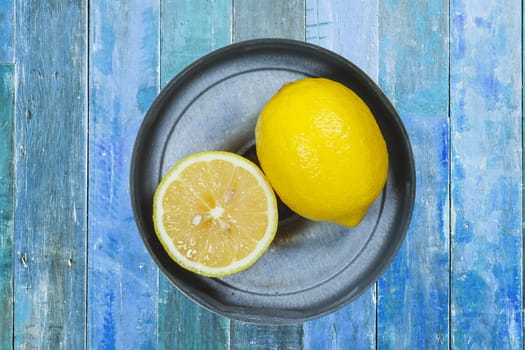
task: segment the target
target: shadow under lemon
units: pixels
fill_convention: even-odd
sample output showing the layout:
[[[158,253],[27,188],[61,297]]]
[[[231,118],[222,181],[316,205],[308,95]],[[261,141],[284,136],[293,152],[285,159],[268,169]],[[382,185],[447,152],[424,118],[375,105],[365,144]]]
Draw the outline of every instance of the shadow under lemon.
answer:
[[[279,223],[277,233],[274,239],[274,244],[278,244],[282,241],[290,239],[294,234],[300,234],[302,225],[307,226],[309,220],[300,216],[283,203],[277,194],[274,191],[277,202]],[[251,161],[261,168],[256,152],[255,139],[253,141],[241,148],[238,153]],[[282,228],[291,224],[295,225],[293,230],[283,230]]]

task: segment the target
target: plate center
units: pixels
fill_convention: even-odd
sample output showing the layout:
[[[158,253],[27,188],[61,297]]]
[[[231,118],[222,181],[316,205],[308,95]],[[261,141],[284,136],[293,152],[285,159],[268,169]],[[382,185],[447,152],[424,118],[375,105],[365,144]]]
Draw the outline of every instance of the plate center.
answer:
[[[354,229],[328,223],[315,222],[299,217],[280,202],[279,211],[280,219],[277,235],[267,252],[248,270],[220,279],[231,288],[258,295],[292,294],[313,288],[335,277],[351,263],[359,255],[366,245],[378,219],[381,208],[380,204],[375,204],[363,222]],[[180,100],[174,99],[173,113],[179,116],[174,124],[164,149],[161,173],[165,173],[180,159],[189,154],[207,150],[221,150],[240,153],[258,164],[254,142],[255,125],[260,111],[266,103],[284,84],[305,77],[296,71],[264,69],[248,71],[234,74],[209,85],[205,90],[188,98],[182,98],[187,103],[180,105]]]

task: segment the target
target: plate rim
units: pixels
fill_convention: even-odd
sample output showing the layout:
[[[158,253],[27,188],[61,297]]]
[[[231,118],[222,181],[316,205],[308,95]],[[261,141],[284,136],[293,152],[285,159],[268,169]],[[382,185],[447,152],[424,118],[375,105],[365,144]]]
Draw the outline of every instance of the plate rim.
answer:
[[[139,233],[148,253],[159,269],[175,288],[188,298],[210,311],[223,316],[242,321],[259,324],[289,324],[308,321],[331,313],[350,303],[371,287],[385,272],[399,252],[401,246],[406,238],[412,219],[416,195],[416,175],[415,164],[411,142],[403,122],[393,105],[378,85],[365,72],[352,62],[344,57],[330,50],[311,43],[291,39],[277,38],[260,38],[233,43],[212,51],[195,60],[175,75],[157,95],[144,115],[135,139],[131,157],[129,186],[133,215]],[[360,288],[360,292],[347,298],[341,298],[335,303],[321,312],[313,313],[287,310],[290,316],[278,315],[270,315],[259,308],[249,307],[229,306],[216,299],[213,304],[199,295],[193,295],[174,280],[171,272],[163,265],[146,236],[153,235],[144,224],[137,195],[134,173],[138,165],[138,154],[144,134],[155,120],[155,116],[159,113],[171,94],[172,90],[201,67],[211,64],[217,59],[233,51],[239,50],[248,51],[266,49],[282,48],[286,49],[297,48],[303,50],[316,52],[328,60],[335,60],[344,66],[359,74],[359,78],[365,81],[366,85],[394,117],[396,129],[403,137],[404,148],[408,151],[406,155],[408,176],[411,180],[408,185],[406,194],[410,202],[405,204],[404,215],[399,236],[391,250],[393,252],[385,259],[381,259],[378,267],[374,269],[375,275],[364,288]],[[260,313],[249,312],[248,310],[260,310]]]

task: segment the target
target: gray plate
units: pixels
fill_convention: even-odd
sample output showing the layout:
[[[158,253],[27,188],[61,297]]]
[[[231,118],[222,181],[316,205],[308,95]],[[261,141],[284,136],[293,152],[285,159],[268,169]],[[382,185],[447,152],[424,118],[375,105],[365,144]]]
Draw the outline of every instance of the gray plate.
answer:
[[[278,39],[261,39],[234,44],[211,53],[193,63],[171,81],[154,101],[143,122],[134,147],[131,168],[131,198],[136,221],[146,247],[162,271],[181,292],[208,309],[231,318],[265,324],[278,324],[300,322],[332,312],[355,299],[378,279],[398,251],[409,224],[415,196],[415,170],[410,144],[399,116],[375,83],[353,64],[330,51],[302,42]],[[227,150],[253,157],[254,128],[259,111],[274,93],[285,83],[309,76],[325,77],[341,82],[355,91],[371,107],[388,145],[390,167],[386,188],[358,227],[351,229],[332,224],[314,222],[301,218],[281,207],[279,228],[275,239],[268,250],[251,268],[228,277],[216,279],[199,276],[185,270],[172,261],[163,249],[154,232],[152,220],[152,201],[154,192],[162,176],[182,157],[196,152],[208,150]]]

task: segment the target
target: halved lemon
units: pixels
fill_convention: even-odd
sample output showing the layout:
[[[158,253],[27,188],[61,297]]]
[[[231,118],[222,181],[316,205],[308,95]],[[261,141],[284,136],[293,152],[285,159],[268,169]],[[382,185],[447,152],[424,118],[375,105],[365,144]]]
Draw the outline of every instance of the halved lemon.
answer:
[[[183,267],[198,274],[211,277],[225,276],[248,268],[263,254],[273,240],[277,229],[278,219],[276,197],[264,174],[255,164],[243,157],[230,152],[208,151],[191,155],[178,162],[163,178],[154,195],[153,216],[155,231],[166,251],[174,261]]]

